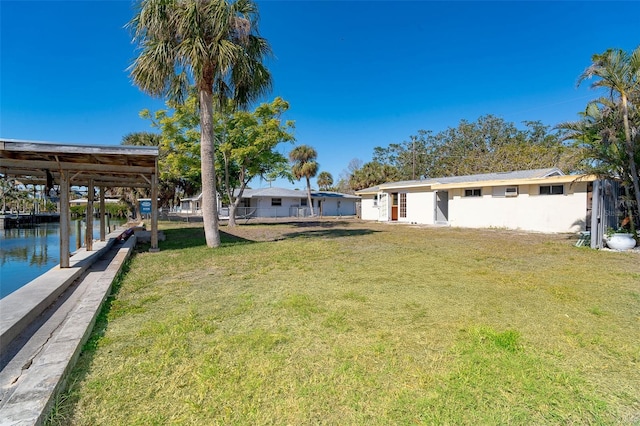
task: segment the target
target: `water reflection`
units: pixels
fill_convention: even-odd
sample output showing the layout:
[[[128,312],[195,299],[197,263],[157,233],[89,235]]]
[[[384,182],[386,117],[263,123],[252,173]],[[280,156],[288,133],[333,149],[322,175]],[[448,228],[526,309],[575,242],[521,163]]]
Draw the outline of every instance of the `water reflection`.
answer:
[[[0,298],[4,297],[60,263],[59,223],[44,223],[31,228],[23,228],[0,230]],[[77,247],[78,220],[71,220],[69,248],[74,252]],[[99,221],[94,221],[94,239],[99,238]],[[84,236],[85,224],[81,223],[81,240],[84,244]]]

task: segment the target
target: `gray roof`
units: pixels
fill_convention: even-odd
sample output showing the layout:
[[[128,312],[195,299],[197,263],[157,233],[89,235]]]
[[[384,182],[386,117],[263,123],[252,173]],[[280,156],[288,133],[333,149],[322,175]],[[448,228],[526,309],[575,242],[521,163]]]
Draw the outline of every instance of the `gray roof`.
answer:
[[[267,188],[253,189],[246,189],[243,191],[242,198],[266,197],[277,198],[301,198],[306,197],[306,191],[295,190],[280,188],[272,187]]]
[[[553,167],[555,168],[550,168],[527,170],[504,172],[500,172],[460,176],[445,177],[433,179],[434,183],[449,183],[472,182],[477,182],[495,180],[524,179],[541,178],[559,175],[564,175],[560,169]]]
[[[497,180],[524,179],[541,178],[560,175],[565,175],[559,168],[549,168],[503,172],[499,172],[480,174],[432,178],[428,178],[417,180],[412,180],[392,182],[385,183],[380,185],[358,191],[355,193],[369,193],[379,191],[381,187],[389,186],[394,187],[400,187],[421,185],[440,184],[456,183],[479,182]]]
[[[306,198],[307,194],[306,190],[295,190],[272,187],[268,188],[252,189],[245,189],[241,198],[271,197],[269,198]],[[312,198],[336,198],[355,199],[359,199],[359,196],[328,191],[311,191]]]
[[[296,190],[273,187],[268,188],[250,189],[248,188],[243,191],[242,198],[248,199],[249,198],[265,197],[274,198],[306,198],[307,194],[306,190]],[[311,194],[312,198],[334,198],[355,199],[359,199],[360,197],[356,195],[327,191],[312,191]],[[190,201],[202,199],[202,193],[200,193],[193,197],[183,198],[182,201]],[[237,196],[239,190],[235,190],[235,195]]]

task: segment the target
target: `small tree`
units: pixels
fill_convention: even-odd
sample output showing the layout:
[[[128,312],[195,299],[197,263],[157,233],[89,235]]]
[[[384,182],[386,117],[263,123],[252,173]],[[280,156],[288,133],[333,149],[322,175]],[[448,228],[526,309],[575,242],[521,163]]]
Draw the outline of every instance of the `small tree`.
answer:
[[[310,212],[311,216],[315,216],[311,197],[311,191],[310,178],[316,175],[319,165],[316,161],[317,153],[315,149],[307,145],[302,145],[293,149],[289,154],[289,158],[292,163],[292,173],[295,178],[299,180],[306,177],[308,204],[310,208]]]
[[[295,123],[291,121],[281,122],[280,117],[289,107],[288,103],[281,98],[276,98],[273,102],[260,104],[253,112],[238,111],[229,116],[218,116],[216,128],[221,142],[219,149],[220,157],[223,162],[223,172],[224,180],[220,186],[229,202],[229,226],[236,226],[235,215],[243,193],[250,181],[258,176],[265,177],[269,176],[286,177],[285,166],[287,162],[287,158],[275,149],[277,145],[283,142],[293,142],[294,138],[291,132]]]
[[[288,110],[289,104],[281,98],[276,98],[270,103],[263,103],[252,112],[234,110],[232,102],[228,102],[225,108],[220,108],[212,117],[215,138],[219,141],[216,147],[217,188],[225,201],[229,203],[230,212],[229,226],[235,226],[235,214],[244,190],[250,181],[256,177],[282,177],[289,178],[287,158],[275,149],[279,143],[293,141],[293,121],[282,121],[280,117]],[[166,104],[171,110],[160,110],[153,114],[146,110],[141,115],[152,120],[154,126],[161,130],[161,174],[167,181],[182,185],[185,192],[199,180],[201,161],[199,143],[199,133],[200,119],[198,112],[196,91],[192,91],[189,97],[182,105],[170,101]]]

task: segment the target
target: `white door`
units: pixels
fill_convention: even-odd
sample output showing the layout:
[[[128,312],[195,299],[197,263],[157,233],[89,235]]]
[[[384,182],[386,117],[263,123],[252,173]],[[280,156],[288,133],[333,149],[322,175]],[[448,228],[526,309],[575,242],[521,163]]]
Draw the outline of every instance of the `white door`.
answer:
[[[379,220],[382,221],[388,221],[389,219],[389,211],[388,194],[381,192],[378,194],[379,210]]]

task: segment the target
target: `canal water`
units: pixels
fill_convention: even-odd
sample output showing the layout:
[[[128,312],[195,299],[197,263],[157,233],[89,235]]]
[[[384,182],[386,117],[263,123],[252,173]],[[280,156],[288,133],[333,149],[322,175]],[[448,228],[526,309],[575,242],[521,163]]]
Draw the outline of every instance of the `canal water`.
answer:
[[[60,260],[60,223],[45,223],[32,227],[0,230],[0,298],[3,298],[44,273],[59,264]],[[77,248],[77,238],[78,220],[71,220],[70,249],[73,253]],[[94,239],[99,239],[99,221],[94,221]],[[82,222],[81,231],[81,244],[84,245],[84,238],[85,226]],[[111,227],[114,228],[114,222],[111,222]]]

